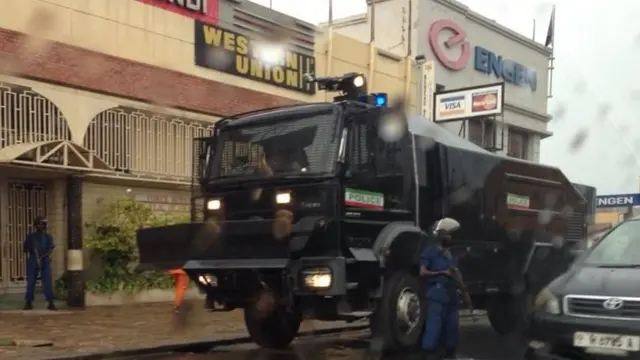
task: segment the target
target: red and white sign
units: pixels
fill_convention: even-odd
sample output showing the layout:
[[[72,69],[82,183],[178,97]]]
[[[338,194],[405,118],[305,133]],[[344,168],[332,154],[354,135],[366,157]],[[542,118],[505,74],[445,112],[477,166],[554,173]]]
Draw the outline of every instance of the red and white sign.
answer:
[[[443,66],[451,70],[456,71],[462,70],[468,62],[471,56],[471,45],[466,39],[466,33],[462,27],[450,19],[443,19],[433,22],[428,31],[428,40],[433,53],[436,58]],[[450,49],[458,46],[460,50],[460,55],[456,58],[451,59],[443,47]],[[441,43],[440,36],[442,32],[447,32],[451,34],[447,40]]]
[[[217,25],[219,18],[219,0],[135,0],[139,2],[157,7],[210,24]]]

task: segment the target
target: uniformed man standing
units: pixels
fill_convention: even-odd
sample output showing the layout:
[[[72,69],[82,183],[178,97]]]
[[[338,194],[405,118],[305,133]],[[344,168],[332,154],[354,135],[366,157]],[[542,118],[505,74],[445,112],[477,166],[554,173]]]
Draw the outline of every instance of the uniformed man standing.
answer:
[[[33,309],[33,304],[36,282],[39,274],[42,284],[45,298],[48,303],[47,309],[52,310],[56,310],[54,303],[54,298],[52,282],[51,264],[50,255],[55,247],[53,239],[51,235],[47,233],[47,218],[40,216],[34,220],[35,231],[27,235],[23,245],[23,250],[27,257],[26,269],[27,271],[27,284],[24,310],[29,310]]]
[[[422,342],[423,349],[427,351],[431,356],[435,356],[441,344],[445,346],[446,358],[455,358],[458,345],[459,333],[458,300],[459,280],[460,282],[456,259],[447,248],[451,235],[449,231],[441,231],[436,227],[434,234],[436,241],[425,249],[421,255],[421,263],[420,274],[425,278],[427,306],[427,315]]]

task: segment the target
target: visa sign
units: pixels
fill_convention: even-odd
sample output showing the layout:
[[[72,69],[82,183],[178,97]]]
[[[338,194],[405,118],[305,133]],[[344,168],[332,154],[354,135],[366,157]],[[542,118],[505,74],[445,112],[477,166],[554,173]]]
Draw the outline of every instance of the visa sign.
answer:
[[[502,79],[506,82],[519,86],[528,86],[532,91],[536,91],[537,87],[537,73],[535,69],[529,68],[512,60],[506,59],[486,49],[476,45],[474,51],[474,68],[478,71],[487,74],[494,74],[497,78]]]
[[[602,196],[596,196],[596,207],[601,208],[623,207],[638,206],[640,205],[640,193],[635,194],[612,195]]]
[[[454,102],[444,103],[444,106],[446,111],[450,111],[460,109],[462,109],[462,105],[460,101],[456,101]]]
[[[464,95],[455,95],[445,98],[441,98],[439,101],[436,117],[439,119],[451,117],[451,118],[465,114],[466,110],[466,99]]]

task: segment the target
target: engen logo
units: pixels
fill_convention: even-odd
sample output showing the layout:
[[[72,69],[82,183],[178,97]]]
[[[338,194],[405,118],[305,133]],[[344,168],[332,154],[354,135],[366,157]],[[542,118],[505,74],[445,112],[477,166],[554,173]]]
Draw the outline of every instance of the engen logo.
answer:
[[[201,21],[207,23],[216,25],[218,24],[219,10],[219,0],[136,0],[136,1],[153,6]]]
[[[442,65],[451,70],[457,71],[463,69],[468,62],[471,56],[471,45],[466,39],[466,33],[458,24],[449,19],[442,19],[432,23],[428,33],[428,40],[433,53]],[[451,32],[453,34],[442,44],[448,49],[459,47],[460,54],[456,57],[450,58],[440,43],[440,34],[445,31]]]
[[[345,191],[345,206],[382,210],[384,207],[384,194],[360,190],[347,188]]]

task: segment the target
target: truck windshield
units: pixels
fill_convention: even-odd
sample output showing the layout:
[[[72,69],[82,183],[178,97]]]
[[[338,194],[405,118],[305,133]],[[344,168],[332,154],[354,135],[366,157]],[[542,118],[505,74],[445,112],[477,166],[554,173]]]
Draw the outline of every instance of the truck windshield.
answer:
[[[606,267],[640,267],[640,220],[630,220],[619,225],[598,242],[586,257],[583,262],[588,265]]]
[[[221,131],[218,136],[215,154],[208,169],[209,180],[238,177],[253,176],[290,176],[312,174],[330,174],[334,172],[339,140],[337,128],[338,127],[336,115],[333,111],[324,111],[293,117],[289,117],[274,122],[267,119],[261,119],[242,125],[231,126]]]

